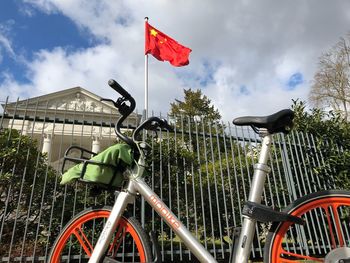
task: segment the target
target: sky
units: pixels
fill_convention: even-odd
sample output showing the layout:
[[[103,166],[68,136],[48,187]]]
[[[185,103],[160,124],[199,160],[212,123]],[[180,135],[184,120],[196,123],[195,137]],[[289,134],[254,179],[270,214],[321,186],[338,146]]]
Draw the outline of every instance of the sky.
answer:
[[[183,89],[201,89],[219,111],[226,122],[243,115],[267,115],[284,108],[289,108],[296,99],[307,101],[320,56],[338,42],[339,38],[347,35],[350,30],[350,1],[342,0],[219,0],[113,0],[0,0],[0,101],[4,101],[8,95],[11,101],[38,96],[65,89],[79,86],[102,97],[117,98],[116,93],[106,84],[111,77],[116,80],[136,98],[137,109],[141,111],[144,107],[144,17],[148,16],[150,24],[192,50],[188,67],[173,67],[167,62],[161,62],[149,56],[149,108],[156,116],[161,112],[164,116],[169,111],[171,102],[183,99]]]

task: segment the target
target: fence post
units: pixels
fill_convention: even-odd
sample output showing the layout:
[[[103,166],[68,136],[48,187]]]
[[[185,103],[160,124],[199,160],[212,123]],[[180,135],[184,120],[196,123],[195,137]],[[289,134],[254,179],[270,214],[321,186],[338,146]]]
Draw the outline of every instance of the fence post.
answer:
[[[293,176],[290,165],[290,161],[289,159],[287,147],[286,143],[285,136],[286,135],[282,134],[280,136],[282,143],[281,154],[283,166],[283,169],[284,171],[287,184],[288,192],[292,194],[292,200],[294,200],[298,198],[295,187],[295,184]]]

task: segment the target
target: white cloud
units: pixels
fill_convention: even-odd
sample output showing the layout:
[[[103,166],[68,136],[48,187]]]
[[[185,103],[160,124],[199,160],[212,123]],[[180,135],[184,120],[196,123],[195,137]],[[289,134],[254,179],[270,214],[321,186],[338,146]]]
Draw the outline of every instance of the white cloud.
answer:
[[[189,66],[174,69],[167,62],[161,63],[150,56],[149,60],[150,108],[157,112],[166,112],[175,98],[182,98],[182,88],[201,88],[219,109],[226,121],[243,114],[268,114],[291,105],[291,100],[298,98],[306,100],[310,82],[316,69],[319,56],[347,32],[350,18],[347,13],[350,6],[350,2],[318,0],[302,1],[237,1],[225,0],[218,2],[206,0],[176,1],[154,0],[109,1],[67,0],[25,0],[26,3],[48,14],[59,12],[68,17],[79,27],[90,32],[92,37],[100,40],[96,46],[71,52],[59,47],[52,50],[42,50],[36,54],[33,60],[27,61],[28,78],[32,80],[31,84],[21,85],[14,79],[8,78],[1,84],[2,88],[6,84],[13,92],[27,89],[31,96],[79,85],[103,96],[116,96],[106,85],[108,78],[115,78],[136,97],[139,110],[143,107],[144,60],[143,51],[144,44],[143,17],[149,15],[151,24],[180,42],[192,48]],[[303,75],[304,83],[291,90],[284,89],[288,80],[296,71]]]
[[[15,58],[16,56],[14,51],[12,47],[12,44],[10,40],[7,36],[8,30],[9,32],[11,28],[12,20],[8,21],[4,24],[0,24],[0,57],[2,54],[2,50],[3,50],[9,54],[12,58]],[[1,63],[1,59],[0,61]]]
[[[22,98],[27,95],[27,91],[31,89],[33,85],[29,84],[24,85],[17,82],[10,73],[6,72],[3,72],[0,76],[2,80],[0,84],[0,90],[1,92],[0,101],[5,101],[6,97],[9,97],[9,101],[13,101],[17,99],[18,97],[22,97]]]
[[[32,5],[38,8],[43,12],[47,14],[53,13],[55,11],[60,11],[56,9],[54,3],[50,2],[52,1],[42,0],[23,0],[23,4],[24,3],[29,5],[24,5],[21,10],[21,11],[25,11],[24,12],[31,16],[33,13],[31,6]],[[66,0],[65,2],[67,2]]]

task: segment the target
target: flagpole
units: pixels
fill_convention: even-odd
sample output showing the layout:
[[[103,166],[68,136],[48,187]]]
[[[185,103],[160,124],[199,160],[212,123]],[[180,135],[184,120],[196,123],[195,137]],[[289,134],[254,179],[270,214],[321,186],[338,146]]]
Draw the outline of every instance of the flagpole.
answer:
[[[144,60],[145,68],[145,76],[144,80],[145,84],[144,83],[145,88],[144,113],[144,119],[145,121],[148,117],[148,54],[145,54],[145,62]],[[145,225],[145,200],[143,196],[142,195],[141,202],[141,222],[143,228]],[[149,18],[147,17],[144,18],[145,22],[145,37],[148,32],[146,32],[146,23],[147,23]],[[145,140],[146,135],[144,130],[144,132],[143,135]]]
[[[145,84],[145,99],[144,103],[145,115],[145,119],[149,118],[148,117],[148,54],[145,54],[145,80],[144,78]],[[147,17],[145,17],[145,24],[147,23],[149,18]],[[145,29],[146,31],[146,27],[145,25]],[[149,32],[144,32],[147,33]]]

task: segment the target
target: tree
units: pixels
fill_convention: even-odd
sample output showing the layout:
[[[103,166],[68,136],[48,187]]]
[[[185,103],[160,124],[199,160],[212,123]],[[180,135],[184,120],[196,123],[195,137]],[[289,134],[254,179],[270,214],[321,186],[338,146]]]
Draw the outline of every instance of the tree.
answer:
[[[218,110],[212,105],[210,100],[207,96],[203,95],[201,90],[197,89],[196,91],[188,90],[184,89],[184,95],[185,93],[184,101],[177,100],[173,103],[171,103],[171,110],[170,112],[172,116],[185,115],[189,117],[192,120],[197,117],[203,117],[208,120],[213,122],[218,121],[222,118]]]
[[[311,135],[314,137],[316,149],[305,149],[301,154],[311,157],[316,150],[322,154],[322,161],[319,166],[311,164],[309,168],[316,174],[319,179],[323,179],[326,183],[328,188],[332,188],[337,187],[341,189],[350,189],[350,184],[348,179],[350,175],[350,166],[349,162],[350,152],[350,123],[343,120],[343,117],[340,112],[330,111],[326,111],[316,108],[312,109],[309,111],[306,110],[306,103],[296,100],[292,106],[295,115],[294,122],[294,130],[301,133]]]
[[[348,119],[348,115],[350,99],[350,34],[345,38],[341,38],[337,44],[327,52],[323,54],[320,58],[318,70],[314,76],[314,84],[312,85],[309,97],[311,102],[317,107],[321,106],[330,107],[334,110],[342,112],[345,119]]]
[[[0,233],[0,254],[6,255],[10,248],[12,237],[14,237],[12,247],[11,256],[17,256],[23,254],[29,256],[33,254],[34,247],[36,247],[35,252],[44,251],[46,244],[40,246],[35,244],[47,239],[45,232],[50,220],[51,206],[53,195],[52,191],[45,191],[45,189],[53,189],[56,176],[55,172],[47,163],[46,155],[38,151],[38,142],[30,137],[25,135],[21,135],[17,130],[5,129],[0,130],[0,222],[3,226],[2,233]]]
[[[22,135],[18,130],[12,129],[0,129],[0,227],[0,255],[7,255],[11,258],[22,256],[34,256],[47,255],[50,246],[60,231],[63,224],[67,223],[77,211],[81,211],[86,207],[98,204],[113,203],[115,196],[111,193],[102,194],[99,192],[94,195],[87,197],[88,192],[96,190],[93,187],[81,184],[74,184],[64,187],[56,185],[60,179],[57,173],[49,163],[46,154],[41,153],[38,141],[27,135]]]

